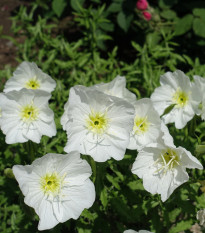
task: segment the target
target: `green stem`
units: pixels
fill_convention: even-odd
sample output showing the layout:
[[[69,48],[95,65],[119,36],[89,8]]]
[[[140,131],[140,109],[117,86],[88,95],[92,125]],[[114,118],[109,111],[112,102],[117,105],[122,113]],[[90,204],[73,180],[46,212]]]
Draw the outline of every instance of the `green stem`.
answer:
[[[30,159],[32,163],[35,159],[36,151],[36,147],[35,143],[31,142],[33,141],[29,141],[25,143],[25,147],[30,158]]]
[[[90,155],[90,162],[93,173],[93,183],[95,183],[96,179],[96,164],[92,157]]]

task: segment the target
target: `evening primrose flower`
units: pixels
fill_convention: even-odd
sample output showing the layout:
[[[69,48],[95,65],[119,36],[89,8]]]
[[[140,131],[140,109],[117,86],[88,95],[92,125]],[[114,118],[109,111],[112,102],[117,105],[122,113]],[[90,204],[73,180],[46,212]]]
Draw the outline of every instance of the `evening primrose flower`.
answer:
[[[201,93],[201,104],[198,110],[197,115],[201,115],[202,120],[205,120],[205,92],[204,94],[205,86],[205,78],[201,77],[196,75],[195,77],[194,75],[194,83],[196,86],[198,90],[199,96]]]
[[[171,111],[163,116],[162,119],[164,120],[165,124],[170,123],[175,123],[175,127],[179,129],[183,128],[193,117],[198,111],[198,106],[201,100],[201,96],[196,85],[192,85],[188,77],[187,77],[182,71],[178,70],[172,73],[168,72],[161,76],[160,81],[161,86],[155,89],[154,93],[151,95],[151,99],[153,102],[155,108],[160,115],[164,114],[164,110],[168,107],[174,105]]]
[[[135,104],[136,100],[136,96],[126,88],[126,78],[123,76],[118,76],[110,82],[108,83],[103,83],[97,84],[93,86],[87,88],[88,90],[88,88],[92,90],[93,89],[104,93],[105,94],[120,98],[130,103],[131,104]],[[61,119],[61,123],[63,127],[64,130],[66,130],[65,125],[68,120],[68,112],[67,114],[69,104],[69,100],[68,100],[64,107],[64,111],[65,111]]]
[[[0,93],[0,118],[2,115],[2,106],[6,105],[5,104],[5,100],[6,98],[3,93]]]
[[[163,202],[166,201],[176,188],[185,182],[188,181],[189,177],[186,171],[186,168],[194,168],[203,169],[203,167],[199,161],[195,157],[191,155],[191,153],[182,147],[172,147],[161,144],[156,145],[158,146],[153,147],[151,146],[143,148],[139,153],[134,163],[132,168],[132,172],[138,176],[143,179],[143,183],[145,190],[153,194],[161,194],[161,198]]]
[[[44,156],[35,160],[31,165],[14,165],[12,169],[15,177],[18,182],[23,195],[25,196],[24,201],[27,205],[34,208],[36,213],[40,219],[38,227],[38,230],[42,230],[51,229],[59,223],[62,223],[71,218],[77,219],[85,208],[90,208],[95,200],[95,189],[93,184],[89,178],[92,174],[91,169],[88,163],[80,158],[80,154],[76,151],[69,154],[47,154]]]
[[[100,162],[104,162],[112,157],[117,160],[123,159],[126,148],[129,142],[129,134],[133,127],[134,109],[132,105],[122,99],[107,95],[94,89],[87,88],[82,86],[76,86],[70,89],[70,94],[69,99],[65,107],[66,108],[64,114],[61,119],[61,123],[66,131],[68,140],[65,149],[66,153],[77,149],[80,153],[92,156],[95,161]]]
[[[1,117],[0,118],[0,126],[3,132],[6,136],[6,143],[10,144],[19,142],[22,143],[30,140],[34,142],[39,143],[42,135],[45,135],[51,137],[56,135],[56,127],[54,121],[54,116],[53,112],[48,105],[48,101],[52,95],[43,91],[37,90],[31,90],[23,89],[20,91],[12,91],[3,95],[3,98],[0,98]]]
[[[136,101],[136,96],[126,88],[126,78],[123,76],[118,76],[110,82],[106,83],[97,84],[91,87],[103,92],[103,93],[120,98],[127,101],[131,104],[134,104]]]
[[[202,100],[202,104],[201,115],[202,120],[205,120],[205,94]]]
[[[205,227],[205,209],[200,210],[198,211],[196,216],[197,220],[201,221],[200,222],[200,226],[201,225]]]
[[[147,98],[145,98],[137,101],[134,105],[135,109],[135,113],[134,124],[133,129],[130,135],[130,140],[129,144],[127,148],[130,149],[135,149],[139,150],[143,148],[145,146],[151,143],[156,142],[159,137],[161,134],[161,120],[159,116],[159,115],[154,108],[151,100]]]
[[[14,90],[18,91],[24,88],[29,89],[38,90],[42,90],[47,92],[50,93],[54,90],[56,86],[56,82],[50,76],[45,73],[40,69],[37,66],[34,62],[31,62],[23,61],[17,68],[13,74],[13,76],[6,82],[5,87],[3,91],[6,93]]]
[[[205,83],[205,78],[203,77],[197,76],[199,75],[195,75],[193,76],[194,80],[194,83],[197,87],[199,89],[197,90],[201,92],[201,95],[204,95]]]

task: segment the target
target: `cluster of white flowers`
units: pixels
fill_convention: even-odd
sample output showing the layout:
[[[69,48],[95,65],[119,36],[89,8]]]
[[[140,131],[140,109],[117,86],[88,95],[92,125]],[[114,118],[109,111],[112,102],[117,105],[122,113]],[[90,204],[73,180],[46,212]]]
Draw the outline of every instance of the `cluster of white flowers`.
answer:
[[[92,173],[91,168],[88,163],[80,158],[80,154],[76,150],[66,155],[58,154],[49,154],[37,159],[30,165],[23,166],[21,165],[13,165],[13,172],[25,197],[24,201],[28,205],[34,208],[40,219],[38,229],[43,230],[52,228],[60,222],[64,222],[71,218],[77,219],[85,208],[91,207],[95,199],[95,190],[94,185],[89,178]],[[56,83],[51,77],[40,70],[35,63],[23,62],[16,70],[11,78],[7,81],[4,89],[4,93],[0,93],[0,125],[1,129],[6,136],[6,143],[10,144],[19,142],[22,143],[30,140],[36,143],[40,143],[42,135],[46,135],[51,137],[56,135],[56,128],[54,120],[54,112],[48,107],[48,102],[51,97],[50,93],[54,90]]]
[[[168,83],[173,84],[172,88],[167,85],[156,89],[151,99],[158,97],[157,103],[147,98],[136,100],[136,97],[126,89],[126,82],[124,77],[118,76],[110,83],[95,85],[90,87],[78,86],[71,88],[68,102],[65,105],[65,111],[61,119],[61,123],[65,131],[66,129],[68,140],[64,151],[69,152],[77,149],[80,153],[92,156],[95,161],[100,162],[104,162],[112,157],[117,160],[123,159],[126,148],[139,151],[138,155],[131,171],[143,179],[144,188],[153,194],[161,194],[162,201],[166,201],[168,198],[177,187],[189,179],[186,168],[203,168],[199,161],[188,151],[182,147],[176,148],[173,142],[173,138],[169,133],[168,129],[159,116],[168,107],[172,100],[178,103],[172,114],[182,114],[184,110],[187,116],[193,117],[195,113],[193,109],[197,109],[202,97],[195,99],[195,94],[196,85],[191,83],[185,75],[180,71],[176,71],[173,77],[170,72],[162,76],[161,83],[166,83],[166,77]],[[168,99],[156,94],[159,90],[169,96]],[[185,111],[192,110],[189,114]],[[168,95],[172,92],[172,98]],[[158,105],[161,101],[164,103]],[[178,79],[175,75],[179,75]],[[170,89],[170,93],[166,89]],[[156,107],[160,107],[158,111]],[[179,87],[184,88],[179,90]],[[172,120],[177,118],[172,117]]]
[[[25,61],[19,65],[19,66],[13,74],[13,76],[7,81],[5,85],[4,92],[0,94],[0,110],[1,108],[0,126],[3,132],[6,136],[6,143],[10,144],[19,142],[21,143],[30,140],[34,142],[39,143],[42,135],[46,135],[51,137],[56,135],[56,128],[54,120],[54,115],[53,111],[49,108],[48,101],[52,95],[50,93],[55,89],[56,83],[51,77],[40,70],[35,63],[31,63]]]
[[[144,188],[152,194],[160,194],[162,201],[166,201],[176,188],[190,179],[185,168],[194,168],[203,169],[201,163],[188,151],[184,148],[175,146],[166,124],[174,122],[177,129],[182,129],[197,113],[205,120],[205,97],[203,93],[205,82],[203,78],[194,75],[194,82],[190,82],[189,78],[181,71],[177,70],[173,73],[168,72],[161,76],[160,82],[161,86],[156,88],[150,99],[146,98],[137,100],[135,95],[126,88],[126,78],[118,75],[113,81],[88,87],[77,85],[70,89],[69,98],[64,107],[64,113],[61,118],[61,124],[67,135],[67,143],[64,149],[68,155],[48,154],[36,160],[30,165],[14,165],[13,170],[14,174],[25,197],[25,203],[34,208],[40,219],[38,230],[50,229],[60,222],[64,222],[71,218],[77,219],[85,208],[91,207],[95,199],[95,192],[94,185],[89,179],[92,172],[88,163],[80,158],[80,154],[90,155],[96,162],[104,162],[111,158],[122,160],[125,154],[126,149],[137,150],[138,154],[131,171],[143,179]],[[6,137],[6,143],[25,142],[29,140],[39,143],[42,135],[53,137],[56,133],[53,112],[48,106],[51,91],[55,88],[55,81],[45,74],[33,63],[23,62],[14,73],[13,77],[6,83],[4,93],[0,94],[0,126]],[[162,114],[170,107],[169,113]],[[127,229],[126,233],[136,232]],[[140,230],[141,233],[149,231]],[[198,107],[202,102],[202,108]],[[161,120],[160,115],[163,115]]]
[[[181,147],[176,148],[173,142],[173,138],[169,133],[168,129],[164,124],[175,122],[176,128],[183,128],[188,121],[192,119],[194,115],[199,113],[199,105],[202,100],[202,90],[197,90],[200,82],[204,79],[198,79],[198,85],[196,82],[191,83],[188,77],[181,71],[178,70],[173,73],[169,72],[161,76],[160,82],[161,86],[155,89],[154,93],[150,96],[154,107],[158,114],[162,115],[167,108],[173,105],[173,107],[170,112],[162,116],[161,127],[159,127],[160,124],[158,119],[158,125],[155,123],[151,124],[151,120],[149,125],[155,126],[155,130],[161,130],[161,133],[154,132],[148,143],[143,145],[141,148],[137,148],[139,152],[132,168],[132,172],[142,178],[144,187],[146,190],[153,194],[161,194],[162,201],[166,201],[176,188],[185,182],[188,181],[189,177],[186,171],[186,168],[194,168],[203,169],[203,167],[199,161],[188,151],[185,148]],[[148,118],[147,116],[144,121],[142,119],[143,124],[142,129],[146,128],[147,124],[146,121]],[[154,118],[156,123],[157,117],[156,114],[151,113],[150,116]],[[153,111],[150,106],[148,111]],[[147,111],[144,110],[142,114]],[[147,136],[146,139],[148,141]]]

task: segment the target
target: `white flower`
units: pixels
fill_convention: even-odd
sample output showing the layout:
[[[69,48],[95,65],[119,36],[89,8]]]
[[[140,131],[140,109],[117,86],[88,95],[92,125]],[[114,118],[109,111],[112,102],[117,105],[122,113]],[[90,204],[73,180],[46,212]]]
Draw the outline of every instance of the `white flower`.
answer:
[[[158,114],[154,108],[152,103],[150,99],[146,98],[139,100],[134,104],[135,109],[135,113],[134,126],[132,131],[130,135],[130,140],[129,144],[127,148],[130,149],[135,149],[139,150],[143,148],[145,146],[151,143],[156,142],[161,134],[161,120]]]
[[[131,104],[134,104],[136,101],[136,96],[126,88],[126,78],[123,76],[118,76],[110,82],[108,83],[103,83],[92,86],[91,88],[94,88],[100,91],[101,91],[106,94],[120,98],[121,98],[127,101]]]
[[[205,209],[201,209],[203,210],[199,210],[197,213],[197,217],[196,215],[197,219],[198,220],[200,221],[200,225],[201,225],[205,227]]]
[[[76,86],[72,88],[71,87],[69,99],[65,107],[66,108],[61,120],[61,123],[67,132],[68,141],[64,150],[68,152],[76,150],[83,154],[91,155],[95,161],[104,162],[112,157],[117,160],[123,159],[126,148],[129,142],[129,135],[133,126],[134,112],[134,108],[127,102],[119,98],[113,97],[105,94],[96,90],[80,86]]]
[[[202,100],[202,104],[201,115],[202,120],[205,120],[205,94]]]
[[[205,78],[201,77],[197,75],[194,75],[193,78],[194,78],[194,82],[197,86],[199,92],[200,90],[202,96],[203,94],[204,96],[205,82]]]
[[[123,76],[118,76],[110,82],[108,83],[104,83],[98,84],[87,88],[92,89],[100,91],[104,93],[105,94],[120,98],[132,104],[136,103],[136,96],[126,88],[126,78]],[[67,112],[69,104],[69,100],[68,100],[64,107],[65,112],[64,113],[61,119],[61,123],[63,127],[64,130],[66,130],[65,125],[68,120],[68,114]]]
[[[132,168],[132,172],[138,176],[143,179],[143,183],[145,190],[146,190],[153,194],[161,194],[162,201],[166,201],[176,188],[185,182],[188,181],[189,177],[186,171],[186,168],[194,168],[203,169],[203,167],[199,161],[188,151],[184,148],[180,147],[177,148],[159,144],[155,147],[145,147],[139,152],[135,162],[134,163]]]
[[[142,230],[138,231],[138,232],[130,229],[123,232],[126,233],[153,233],[151,232],[146,230]]]
[[[0,121],[0,126],[3,132],[6,136],[6,143],[10,144],[20,142],[25,142],[29,140],[34,142],[39,143],[42,135],[46,135],[51,137],[56,135],[56,128],[54,120],[54,116],[53,111],[49,108],[48,103],[49,97],[50,99],[50,94],[43,91],[37,90],[31,90],[23,89],[20,91],[12,91],[3,95],[3,98],[0,97],[0,106],[2,111]]]
[[[205,119],[205,91],[204,93],[205,87],[205,78],[198,76],[194,76],[194,82],[197,87],[199,95],[201,92],[201,97],[202,107],[203,108],[199,109],[198,114],[199,116],[201,113],[201,117],[204,121]]]
[[[40,69],[37,66],[34,62],[30,62],[24,61],[19,65],[11,78],[6,82],[5,87],[3,91],[6,93],[14,90],[18,91],[24,88],[29,89],[36,89],[45,91],[50,93],[54,90],[56,86],[56,82],[50,76],[45,73]]]
[[[25,197],[24,202],[29,206],[34,208],[40,219],[38,227],[39,230],[44,230],[52,228],[58,224],[66,221],[71,218],[77,219],[85,208],[91,207],[95,199],[95,189],[93,184],[89,178],[92,174],[91,169],[88,163],[80,158],[80,154],[76,151],[66,155],[60,154],[47,154],[44,156],[35,160],[31,165],[13,165],[13,171],[14,175],[18,182],[21,190]]]
[[[198,106],[201,100],[201,95],[198,90],[197,86],[192,84],[187,76],[182,72],[182,71],[178,70],[172,73],[168,72],[161,76],[160,81],[161,86],[155,89],[154,93],[151,95],[151,99],[153,102],[155,108],[160,115],[162,115],[167,107],[174,105],[173,109],[170,112],[163,116],[163,121],[164,119],[165,124],[174,122],[176,128],[180,129],[184,127],[188,121],[190,121],[193,117],[198,111]]]
[[[6,105],[5,104],[5,100],[6,98],[3,93],[0,93],[0,119],[2,115],[2,106]]]

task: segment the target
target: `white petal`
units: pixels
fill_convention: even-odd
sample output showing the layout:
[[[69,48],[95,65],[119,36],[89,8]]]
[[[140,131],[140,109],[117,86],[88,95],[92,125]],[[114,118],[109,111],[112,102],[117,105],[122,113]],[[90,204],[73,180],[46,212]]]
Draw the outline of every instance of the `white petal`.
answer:
[[[47,200],[43,200],[40,205],[39,210],[39,218],[40,218],[38,226],[38,230],[45,230],[50,229],[57,225],[59,223],[54,214],[53,210],[52,203],[51,203]]]
[[[62,204],[61,202],[64,213],[61,222],[64,222],[71,218],[76,219],[77,219],[85,208],[89,208],[92,206],[95,199],[95,189],[93,184],[88,178],[84,183],[83,185],[77,186],[72,186],[68,187],[65,191],[65,200],[66,200],[66,196],[69,200],[70,198],[72,201],[63,201]]]
[[[201,163],[200,163],[198,159],[193,156],[192,155],[191,153],[184,148],[182,147],[178,147],[177,149],[178,153],[181,153],[181,159],[180,157],[181,165],[187,168],[194,168],[203,169],[203,167]]]

